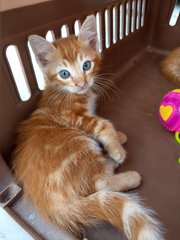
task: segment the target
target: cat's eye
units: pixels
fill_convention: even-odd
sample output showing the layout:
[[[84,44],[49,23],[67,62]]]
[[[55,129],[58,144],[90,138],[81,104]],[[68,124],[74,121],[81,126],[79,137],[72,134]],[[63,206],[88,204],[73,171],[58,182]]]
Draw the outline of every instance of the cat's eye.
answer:
[[[88,60],[84,62],[83,66],[83,70],[86,71],[90,69],[91,67],[91,61]]]
[[[67,70],[61,70],[59,73],[59,74],[62,79],[66,79],[69,78],[70,74],[71,73]]]

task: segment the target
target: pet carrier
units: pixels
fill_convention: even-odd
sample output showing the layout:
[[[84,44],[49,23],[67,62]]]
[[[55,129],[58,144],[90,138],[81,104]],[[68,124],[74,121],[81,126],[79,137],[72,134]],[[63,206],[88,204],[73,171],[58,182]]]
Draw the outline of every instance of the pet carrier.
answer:
[[[99,101],[98,108],[98,114],[111,120],[117,129],[121,130],[127,134],[128,140],[126,147],[128,154],[128,158],[124,165],[119,167],[118,171],[135,170],[142,174],[143,181],[137,191],[147,204],[156,211],[165,228],[167,240],[178,240],[180,236],[180,164],[176,161],[179,156],[179,147],[172,134],[163,127],[158,118],[158,110],[160,101],[165,94],[176,87],[161,74],[160,64],[165,55],[171,50],[180,46],[180,1],[172,0],[121,0],[117,1],[105,0],[78,0],[74,1],[62,0],[49,1],[30,1],[32,5],[9,9],[3,8],[0,14],[1,26],[0,41],[1,66],[0,89],[0,215],[0,239],[30,239],[65,240],[74,238],[61,230],[45,222],[34,209],[29,200],[24,196],[23,191],[15,180],[11,168],[11,153],[14,146],[17,124],[32,112],[35,108],[44,85],[42,75],[38,71],[32,52],[28,44],[28,35],[35,34],[46,37],[51,42],[54,38],[65,37],[71,34],[78,34],[79,28],[86,16],[92,14],[96,15],[99,43],[99,50],[103,53],[102,72],[113,81],[118,90],[116,95],[110,94],[109,100]],[[88,239],[110,240],[123,239],[115,228],[105,223],[87,229],[86,234]],[[19,1],[14,1],[13,5],[17,5]]]

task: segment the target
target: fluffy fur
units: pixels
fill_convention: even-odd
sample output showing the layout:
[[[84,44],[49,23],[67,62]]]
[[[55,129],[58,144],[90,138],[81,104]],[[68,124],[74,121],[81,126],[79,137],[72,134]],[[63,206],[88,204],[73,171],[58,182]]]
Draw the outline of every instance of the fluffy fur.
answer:
[[[135,188],[140,184],[141,178],[137,172],[131,171],[114,175],[114,169],[125,160],[126,153],[122,145],[127,139],[123,133],[116,132],[113,126],[108,120],[98,117],[94,112],[96,96],[93,89],[96,85],[96,76],[99,70],[100,56],[97,50],[97,38],[95,16],[90,16],[85,20],[78,37],[73,36],[55,41],[53,45],[37,35],[30,36],[29,41],[36,56],[37,61],[43,72],[47,83],[38,107],[27,120],[21,123],[13,163],[16,177],[23,185],[25,193],[29,196],[38,210],[46,219],[67,230],[72,232],[81,239],[83,226],[96,223],[101,220],[106,220],[125,233],[129,240],[164,240],[160,232],[158,223],[151,217],[151,213],[141,206],[135,197],[118,192]],[[69,78],[63,79],[58,73],[63,70],[68,70],[70,74]],[[91,61],[91,68],[83,71],[83,65],[86,60]]]
[[[168,54],[168,55],[164,60],[162,63],[162,70],[165,76],[172,81],[180,86],[180,47],[178,47]]]

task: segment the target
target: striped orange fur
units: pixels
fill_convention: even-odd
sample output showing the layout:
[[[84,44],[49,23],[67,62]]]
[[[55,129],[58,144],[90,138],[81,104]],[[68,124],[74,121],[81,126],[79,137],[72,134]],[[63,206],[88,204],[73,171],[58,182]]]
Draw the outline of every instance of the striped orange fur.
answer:
[[[126,153],[122,145],[127,139],[124,134],[116,131],[110,121],[97,116],[94,111],[96,96],[93,89],[100,62],[100,56],[97,50],[97,38],[95,17],[89,16],[82,26],[78,37],[73,36],[55,41],[52,45],[44,39],[34,35],[29,38],[30,43],[35,54],[37,61],[45,76],[47,85],[37,108],[28,119],[22,122],[19,128],[17,143],[13,164],[16,177],[22,184],[25,192],[33,202],[38,211],[49,221],[73,233],[81,239],[84,237],[81,235],[84,225],[93,224],[101,220],[106,220],[123,232],[129,240],[163,240],[158,223],[151,217],[151,213],[142,206],[136,197],[119,192],[135,188],[140,185],[141,177],[137,172],[131,171],[114,175],[115,168],[125,160]]]
[[[162,65],[162,71],[165,76],[170,80],[175,83],[179,85],[177,86],[180,86],[180,47],[177,48],[170,52],[167,56],[163,61],[161,65]]]

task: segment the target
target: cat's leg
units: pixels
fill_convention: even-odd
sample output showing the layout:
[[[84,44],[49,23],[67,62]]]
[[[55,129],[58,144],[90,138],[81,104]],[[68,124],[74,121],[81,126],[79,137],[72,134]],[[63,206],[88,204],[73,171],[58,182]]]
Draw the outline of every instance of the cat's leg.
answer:
[[[103,156],[107,159],[105,163],[104,164],[104,173],[108,175],[113,175],[115,171],[115,169],[120,165],[112,159],[107,156],[107,154]]]
[[[116,131],[110,121],[107,120],[94,115],[74,115],[70,112],[67,111],[66,113],[63,113],[64,117],[69,120],[69,123],[78,128],[82,130],[96,140],[101,143],[108,154],[112,159],[119,163],[123,163],[125,159],[126,155],[126,152],[119,142],[118,135]]]
[[[133,171],[129,171],[127,172],[116,174],[108,174],[100,176],[98,176],[95,182],[95,185],[96,191],[105,190],[117,191],[121,191],[121,192],[130,190],[135,188],[139,186],[141,181],[141,177],[137,172]]]
[[[102,144],[104,148],[107,152],[110,157],[118,163],[123,163],[125,159],[126,156],[126,152],[120,143],[119,138],[121,138],[121,142],[123,142],[123,140],[125,140],[125,136],[121,137],[119,136],[118,135],[112,124],[107,120],[99,118],[97,123],[95,127],[94,126],[94,131],[93,136]],[[124,137],[124,139],[122,138]]]
[[[95,186],[97,191],[102,190],[121,191],[127,191],[135,188],[139,186],[141,181],[141,177],[137,172],[133,171],[123,172],[125,173],[114,174],[114,172],[118,165],[116,162],[111,159],[108,159],[105,163],[104,173],[100,175],[98,175],[95,182]]]

